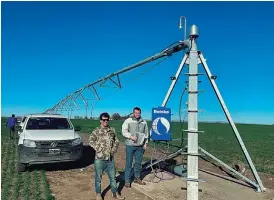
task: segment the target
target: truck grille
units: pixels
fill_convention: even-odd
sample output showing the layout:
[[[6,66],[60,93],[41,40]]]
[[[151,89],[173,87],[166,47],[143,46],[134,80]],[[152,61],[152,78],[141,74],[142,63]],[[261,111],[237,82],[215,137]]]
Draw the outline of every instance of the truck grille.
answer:
[[[51,157],[62,156],[71,155],[72,152],[70,151],[66,151],[64,152],[60,152],[60,154],[56,155],[50,155],[49,153],[45,152],[37,153],[37,156],[42,157]]]
[[[36,145],[36,148],[52,148],[65,147],[69,147],[73,145],[71,145],[72,141],[73,140],[57,140],[59,141],[55,140],[57,141],[35,141]]]
[[[26,152],[25,155],[29,157],[57,157],[70,155],[74,152],[70,151],[61,151],[63,152],[59,152],[61,153],[57,155],[52,155],[47,152],[38,152],[40,153],[34,152]]]

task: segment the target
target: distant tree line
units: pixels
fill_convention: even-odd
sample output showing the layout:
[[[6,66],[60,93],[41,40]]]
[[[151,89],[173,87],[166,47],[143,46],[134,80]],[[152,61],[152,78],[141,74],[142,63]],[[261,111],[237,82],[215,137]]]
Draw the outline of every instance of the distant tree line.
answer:
[[[111,115],[111,119],[114,120],[124,120],[131,116],[131,114],[123,116],[122,116],[118,113],[114,113]],[[87,116],[82,117],[84,116],[74,116],[74,119],[84,119],[88,120],[87,119],[93,120],[97,120],[100,118],[96,117],[92,117],[88,118]]]
[[[74,119],[87,119],[85,120],[90,119],[95,119],[93,117],[89,117],[89,118],[86,116],[82,117],[84,116],[74,116]]]
[[[118,113],[114,113],[111,115],[111,119],[114,120],[123,120],[129,117],[127,116],[122,116]]]

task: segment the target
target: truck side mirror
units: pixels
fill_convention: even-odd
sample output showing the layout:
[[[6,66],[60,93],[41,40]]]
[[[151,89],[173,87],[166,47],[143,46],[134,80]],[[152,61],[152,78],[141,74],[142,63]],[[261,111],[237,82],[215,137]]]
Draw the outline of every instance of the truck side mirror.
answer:
[[[23,127],[21,126],[17,126],[18,131],[21,132],[23,131]]]
[[[76,126],[75,129],[75,131],[81,131],[81,127],[80,126]]]

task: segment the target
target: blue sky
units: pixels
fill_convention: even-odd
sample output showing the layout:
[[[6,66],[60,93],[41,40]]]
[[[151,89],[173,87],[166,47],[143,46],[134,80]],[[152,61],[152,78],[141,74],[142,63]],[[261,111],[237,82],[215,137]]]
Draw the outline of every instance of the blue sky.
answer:
[[[2,46],[1,79],[1,107],[2,115],[7,116],[13,113],[20,115],[36,112],[41,112],[52,106],[68,94],[101,77],[153,55],[159,52],[173,42],[184,39],[183,29],[178,29],[179,17],[183,15],[187,17],[187,32],[191,24],[196,24],[199,28],[198,47],[202,52],[212,73],[218,75],[217,84],[231,114],[236,122],[274,124],[274,85],[273,81],[274,67],[273,57],[274,53],[274,28],[273,24],[274,16],[274,2],[1,2],[1,42]],[[171,82],[169,77],[174,76],[184,54],[180,52],[175,54],[151,71],[137,80],[124,85],[123,89],[100,101],[96,102],[93,113],[96,117],[101,112],[106,111],[111,113],[116,112],[127,115],[135,105],[142,108],[144,118],[151,119],[151,108],[161,105]],[[204,76],[198,88],[205,92],[199,94],[198,107],[203,110],[199,115],[199,120],[216,121],[225,121],[225,117],[211,87],[208,80]],[[174,112],[173,119],[178,118],[178,109],[180,94],[184,87],[184,82],[187,77],[182,75],[167,105]],[[122,82],[133,79],[158,61],[121,76]],[[74,112],[73,115],[85,115],[85,110],[83,106],[81,111]],[[100,91],[103,98],[109,90]],[[201,65],[199,71],[204,72]],[[187,101],[186,94],[183,103]],[[184,73],[188,72],[185,67]]]

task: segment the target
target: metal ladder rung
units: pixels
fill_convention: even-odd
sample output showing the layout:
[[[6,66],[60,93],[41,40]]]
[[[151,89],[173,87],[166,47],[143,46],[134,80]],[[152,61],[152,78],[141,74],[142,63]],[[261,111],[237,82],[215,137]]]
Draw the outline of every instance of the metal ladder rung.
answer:
[[[172,141],[187,140],[187,138],[175,138],[177,139],[172,139]]]
[[[192,130],[183,130],[183,132],[197,133],[204,133],[204,131]]]
[[[184,73],[184,75],[193,76],[204,75],[204,73]]]
[[[198,79],[198,83],[201,83],[203,81],[199,80]],[[189,83],[188,79],[187,81],[186,79],[185,83]]]
[[[195,153],[191,153],[183,152],[180,154],[185,155],[198,156],[202,156],[202,154],[197,153],[199,154]]]
[[[197,110],[185,109],[186,111],[191,112],[204,112],[206,110],[201,109]]]
[[[193,94],[201,92],[205,92],[202,90],[199,90],[195,91],[188,91],[188,93],[193,93]]]
[[[188,112],[198,112],[200,110],[194,110],[188,109]]]
[[[206,180],[202,179],[186,178],[182,177],[183,180],[187,181],[200,182],[208,182]]]
[[[206,110],[202,109],[196,110],[186,109],[182,109],[182,111],[196,112],[204,112]]]

